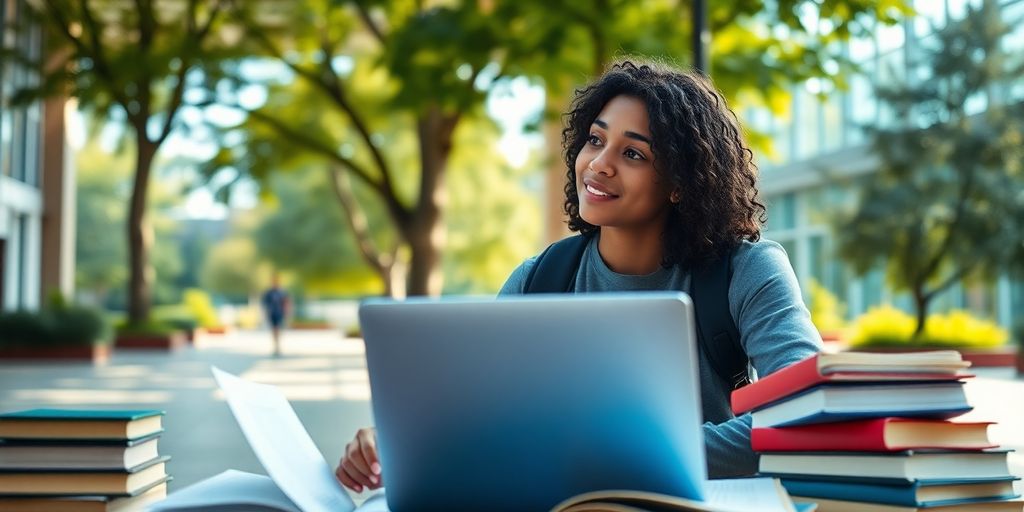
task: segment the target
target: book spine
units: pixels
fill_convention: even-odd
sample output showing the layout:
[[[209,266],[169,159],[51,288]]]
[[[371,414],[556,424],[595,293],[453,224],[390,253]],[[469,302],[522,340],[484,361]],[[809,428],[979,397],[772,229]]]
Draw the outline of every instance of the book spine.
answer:
[[[731,404],[734,414],[738,415],[783,398],[795,392],[812,386],[825,380],[818,370],[818,354],[777,371],[764,377],[753,383],[733,391],[731,397]]]
[[[751,436],[752,449],[759,452],[782,451],[860,451],[883,452],[893,450],[885,444],[884,435],[886,420],[856,421],[786,427],[769,427],[753,428]]]

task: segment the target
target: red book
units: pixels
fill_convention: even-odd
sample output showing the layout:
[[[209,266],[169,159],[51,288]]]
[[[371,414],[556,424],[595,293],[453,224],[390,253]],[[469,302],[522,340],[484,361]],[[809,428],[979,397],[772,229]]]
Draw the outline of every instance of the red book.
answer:
[[[987,428],[990,422],[959,423],[940,420],[897,418],[879,418],[875,419],[784,427],[753,428],[751,438],[753,451],[764,452],[789,451],[843,451],[888,452],[924,449],[977,450],[997,447],[988,437]]]
[[[962,360],[958,351],[931,351],[907,353],[874,353],[860,352],[820,353],[766,376],[755,382],[733,391],[731,397],[732,411],[738,415],[758,408],[814,386],[825,383],[886,382],[916,382],[957,380],[974,376],[963,372],[971,363]]]

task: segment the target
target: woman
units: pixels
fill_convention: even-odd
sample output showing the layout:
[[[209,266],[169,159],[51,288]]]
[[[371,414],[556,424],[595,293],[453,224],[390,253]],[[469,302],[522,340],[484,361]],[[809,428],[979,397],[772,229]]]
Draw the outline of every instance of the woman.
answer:
[[[818,352],[822,342],[802,301],[796,277],[781,246],[759,238],[766,211],[757,198],[756,170],[736,119],[723,98],[706,79],[656,64],[616,63],[594,83],[577,91],[562,136],[567,175],[565,208],[571,230],[591,234],[579,265],[573,289],[577,292],[660,290],[690,291],[691,271],[722,257],[731,257],[733,272],[728,291],[729,312],[739,332],[741,344],[757,374],[766,375]],[[713,478],[746,475],[757,472],[757,459],[750,446],[750,416],[733,417],[728,403],[731,384],[716,374],[701,351],[700,371],[709,475]],[[347,447],[336,473],[342,484],[358,492],[382,486],[373,428],[361,429]],[[503,286],[501,294],[521,294],[536,258],[531,258],[518,267]]]

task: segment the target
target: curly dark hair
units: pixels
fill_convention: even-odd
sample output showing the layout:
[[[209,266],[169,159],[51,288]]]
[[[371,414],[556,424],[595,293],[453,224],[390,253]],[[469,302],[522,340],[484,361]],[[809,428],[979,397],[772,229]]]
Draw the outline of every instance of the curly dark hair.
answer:
[[[567,173],[564,209],[569,218],[568,226],[572,231],[591,233],[599,229],[580,218],[576,184],[575,161],[591,132],[591,125],[608,102],[619,95],[635,96],[647,105],[655,168],[666,186],[679,190],[679,201],[672,206],[663,236],[663,265],[699,266],[719,257],[742,240],[758,241],[765,218],[765,206],[759,202],[756,185],[757,169],[753,161],[753,154],[744,141],[737,117],[727,105],[723,97],[706,78],[698,74],[681,72],[657,63],[623,61],[611,65],[599,79],[576,92],[561,136]]]

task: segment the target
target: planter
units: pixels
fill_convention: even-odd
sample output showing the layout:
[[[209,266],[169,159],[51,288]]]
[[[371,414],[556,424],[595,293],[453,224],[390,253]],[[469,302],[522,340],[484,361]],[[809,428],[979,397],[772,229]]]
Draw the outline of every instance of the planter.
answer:
[[[1021,364],[1017,346],[1006,346],[987,349],[976,349],[945,346],[947,347],[869,347],[850,349],[851,351],[870,352],[888,352],[895,353],[918,352],[940,350],[956,350],[960,352],[964,360],[972,362],[972,367],[1012,367]]]
[[[101,344],[99,345],[78,345],[43,347],[0,347],[0,359],[21,360],[72,361],[87,361],[96,364],[106,363],[110,359],[111,348],[109,344]]]
[[[175,350],[187,345],[187,340],[185,334],[179,330],[168,334],[138,334],[132,333],[118,334],[115,340],[115,344],[116,348],[143,349],[166,350]]]

